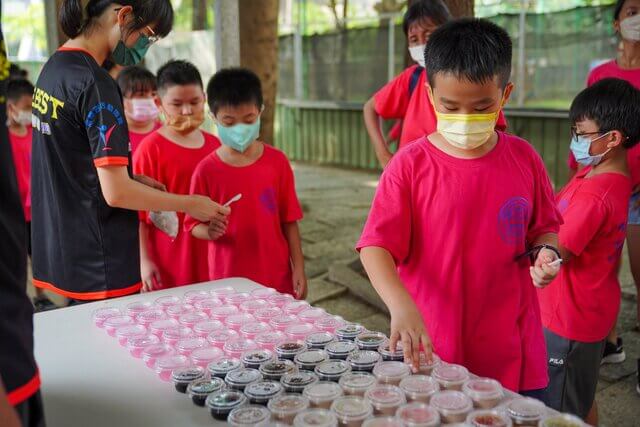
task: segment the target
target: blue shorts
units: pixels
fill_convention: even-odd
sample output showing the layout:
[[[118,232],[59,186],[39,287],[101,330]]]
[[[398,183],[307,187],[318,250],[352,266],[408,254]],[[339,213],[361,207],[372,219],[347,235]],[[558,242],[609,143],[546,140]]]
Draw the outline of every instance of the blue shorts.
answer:
[[[640,225],[640,190],[631,195],[629,204],[628,219],[628,225]]]

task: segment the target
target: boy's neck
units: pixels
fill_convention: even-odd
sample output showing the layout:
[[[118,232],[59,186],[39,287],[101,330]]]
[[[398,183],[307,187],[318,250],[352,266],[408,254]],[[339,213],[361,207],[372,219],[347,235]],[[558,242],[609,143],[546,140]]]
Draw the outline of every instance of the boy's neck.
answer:
[[[167,126],[163,126],[158,132],[176,145],[191,149],[196,149],[200,148],[204,145],[205,141],[202,131],[198,128],[188,134],[182,134],[175,131],[171,128]]]
[[[449,143],[440,133],[436,132],[427,137],[431,144],[439,150],[451,156],[456,158],[469,160],[481,158],[490,153],[496,146],[499,138],[497,132],[494,132],[487,142],[479,147],[471,150],[464,150],[456,147]]]
[[[9,131],[13,134],[19,136],[26,136],[28,131],[27,127],[18,123],[11,121],[11,123],[9,123]]]
[[[620,50],[618,58],[618,66],[623,69],[635,69],[640,68],[640,42],[629,41],[627,40],[623,40],[623,48]]]
[[[623,147],[619,147],[611,151],[609,155],[587,173],[586,177],[589,177],[606,173],[616,173],[629,176],[629,171],[627,161],[627,152]]]
[[[225,145],[221,145],[216,152],[221,161],[224,163],[234,167],[245,167],[253,164],[260,159],[264,152],[264,144],[260,141],[256,140],[243,152],[237,151]]]
[[[147,123],[144,123],[134,122],[133,121],[128,123],[128,127],[129,131],[131,131],[135,133],[144,134],[151,132],[154,128],[155,126],[155,122],[151,121]]]

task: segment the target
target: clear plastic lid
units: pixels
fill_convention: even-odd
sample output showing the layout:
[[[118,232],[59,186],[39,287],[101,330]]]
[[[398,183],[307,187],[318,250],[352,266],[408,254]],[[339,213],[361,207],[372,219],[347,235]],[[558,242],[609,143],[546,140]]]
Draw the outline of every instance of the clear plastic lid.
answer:
[[[575,416],[568,414],[557,414],[555,415],[547,416],[540,422],[539,427],[585,427],[589,426],[579,418]]]
[[[168,316],[177,320],[182,315],[190,313],[194,311],[194,306],[190,304],[182,303],[166,307],[165,310]]]
[[[266,402],[271,399],[284,393],[284,389],[279,381],[263,380],[262,381],[254,382],[246,386],[245,390],[245,394],[250,400],[256,402]]]
[[[294,299],[291,295],[287,294],[282,294],[278,293],[267,297],[267,299],[273,306],[281,308],[287,303],[293,301]]]
[[[225,302],[228,304],[232,304],[238,306],[246,301],[251,300],[251,297],[249,293],[244,292],[240,292],[238,293],[231,294],[227,296],[226,295]]]
[[[385,385],[379,384],[366,391],[365,396],[369,401],[378,411],[386,408],[397,407],[406,403],[406,398],[404,392],[399,387],[391,385]]]
[[[213,308],[209,312],[211,319],[217,320],[224,321],[227,317],[235,315],[240,314],[240,310],[236,306],[232,305],[225,305]]]
[[[420,351],[420,357],[419,372],[423,374],[429,375],[436,367],[441,365],[442,361],[438,355],[432,352],[432,357],[430,362],[428,362],[424,353]]]
[[[300,353],[304,352],[308,349],[306,345],[303,341],[293,341],[289,340],[280,343],[275,347],[275,351],[279,358],[283,358],[293,360],[295,356]]]
[[[254,340],[259,347],[265,349],[275,351],[275,347],[279,344],[283,342],[287,339],[283,332],[279,331],[270,331],[256,335]]]
[[[504,396],[504,392],[502,386],[498,381],[488,378],[474,378],[476,379],[471,379],[464,383],[462,391],[470,397],[474,402],[488,400],[501,400]]]
[[[234,341],[240,339],[239,333],[233,330],[227,329],[222,329],[209,333],[206,339],[212,345],[216,347],[221,348],[228,342]]]
[[[130,303],[125,306],[125,314],[131,316],[135,318],[136,315],[153,308],[153,303],[149,301],[137,301]]]
[[[442,416],[446,417],[451,416],[466,414],[473,409],[473,404],[470,398],[463,393],[458,391],[442,391],[435,394],[431,397],[430,404],[432,406],[440,412]]]
[[[168,329],[163,332],[162,337],[165,342],[169,344],[174,345],[179,341],[183,339],[196,338],[196,334],[192,329],[185,326],[181,326],[177,328]]]
[[[223,350],[228,356],[236,358],[240,358],[245,351],[253,350],[258,348],[256,343],[253,340],[241,338],[225,343],[223,346]]]
[[[241,368],[228,373],[225,378],[225,383],[230,387],[236,389],[244,389],[248,384],[262,380],[262,375],[257,369],[247,368]]]
[[[343,390],[337,383],[329,381],[319,381],[304,388],[303,392],[303,396],[307,397],[314,404],[331,401],[335,400],[343,395]]]
[[[157,308],[151,309],[138,314],[136,320],[138,323],[146,326],[158,320],[167,319],[168,317],[164,310]]]
[[[345,320],[339,316],[326,316],[326,317],[316,320],[314,324],[318,330],[333,333],[339,328],[346,324]]]
[[[297,316],[284,314],[277,317],[272,318],[269,323],[275,329],[281,331],[285,331],[287,327],[291,325],[298,324],[300,321]]]
[[[390,349],[390,343],[387,341],[379,347],[378,352],[382,355],[383,360],[388,361],[404,361],[404,354],[403,347],[401,342],[397,342],[395,351],[393,353]]]
[[[225,377],[228,373],[243,368],[240,359],[228,358],[222,358],[217,360],[210,363],[207,367],[207,369],[211,376],[216,377]]]
[[[221,287],[213,289],[210,291],[211,295],[224,301],[225,301],[228,296],[236,293],[236,290],[231,287],[227,286],[225,287]]]
[[[403,362],[388,361],[386,362],[382,362],[376,365],[373,369],[373,373],[379,381],[386,383],[399,383],[403,379],[412,374],[409,366]]]
[[[186,367],[191,366],[190,361],[188,357],[181,355],[169,355],[157,358],[155,364],[155,371],[163,381],[170,381],[172,372],[177,369]]]
[[[360,349],[376,350],[388,341],[388,339],[386,335],[380,332],[371,331],[367,331],[358,335],[355,339],[356,343]]]
[[[252,314],[257,310],[271,307],[270,303],[263,299],[250,299],[238,305],[241,312]]]
[[[312,370],[319,364],[329,360],[328,354],[323,350],[309,350],[297,354],[294,358],[294,362],[298,367],[299,369]]]
[[[339,384],[347,394],[355,394],[364,395],[365,392],[375,386],[377,382],[376,378],[371,374],[367,372],[352,372],[343,375],[339,380]]]
[[[353,370],[371,370],[376,364],[381,362],[381,356],[378,352],[370,350],[358,350],[349,354],[346,360],[351,366]]]
[[[206,347],[208,342],[204,339],[199,337],[193,338],[188,338],[180,340],[176,344],[176,349],[180,355],[190,356],[193,351],[197,349]]]
[[[178,319],[179,323],[184,326],[192,328],[197,323],[204,321],[209,320],[209,316],[205,313],[201,311],[196,311],[198,312],[194,312],[181,315]]]
[[[300,371],[298,372],[286,374],[281,377],[281,383],[287,391],[297,392],[301,392],[307,386],[315,383],[319,381],[318,377],[313,372],[307,371]]]
[[[188,366],[175,369],[172,371],[171,376],[172,381],[176,384],[188,384],[194,381],[204,379],[206,375],[206,371],[202,367],[198,366]]]
[[[357,346],[354,342],[350,341],[336,341],[330,343],[326,345],[325,349],[331,358],[346,359],[350,353],[358,350]]]
[[[254,368],[258,368],[262,364],[274,360],[275,356],[273,352],[269,350],[263,349],[253,349],[243,353],[241,359],[244,366]]]
[[[223,330],[224,326],[221,321],[215,320],[204,320],[197,323],[193,325],[193,330],[198,336],[203,337],[207,337],[211,332]]]
[[[284,314],[280,308],[276,307],[268,307],[257,310],[253,314],[257,321],[262,322],[269,323],[271,319],[280,316]]]
[[[228,419],[228,424],[233,427],[260,427],[267,426],[271,416],[271,414],[269,410],[263,406],[257,405],[246,405],[233,409],[230,413]]]
[[[224,353],[219,348],[215,347],[201,347],[203,348],[198,348],[193,351],[190,356],[193,363],[198,366],[205,367],[210,363],[216,360],[220,359],[224,357]]]
[[[318,349],[324,349],[326,345],[332,342],[336,341],[336,337],[332,333],[325,331],[321,331],[319,332],[315,332],[310,334],[305,338],[305,342],[309,348]]]
[[[271,288],[264,287],[260,287],[250,292],[250,295],[254,298],[262,299],[266,299],[271,296],[278,294],[278,293],[275,289]]]
[[[440,383],[445,388],[458,385],[461,385],[469,379],[469,373],[467,369],[461,365],[451,364],[441,364],[432,370],[432,377]]]
[[[336,415],[330,411],[325,409],[309,409],[297,415],[294,419],[294,427],[337,427],[338,423]]]
[[[347,424],[351,422],[363,421],[373,415],[373,408],[370,402],[363,398],[356,396],[344,396],[336,399],[331,405],[331,409],[336,415],[339,421],[344,424]]]
[[[323,318],[327,317],[327,314],[325,310],[321,308],[309,308],[303,311],[298,314],[299,319],[304,322],[313,323]]]
[[[228,414],[233,409],[247,404],[248,400],[242,392],[230,390],[223,390],[210,394],[207,398],[205,402],[206,407],[213,413],[220,414]]]
[[[408,427],[435,427],[440,426],[440,416],[437,410],[431,406],[423,403],[412,403],[401,406],[396,413],[396,417],[402,421],[402,425]]]
[[[167,307],[175,305],[180,304],[182,303],[182,299],[176,296],[168,295],[170,296],[165,296],[158,298],[154,301],[154,305],[162,309],[166,309]]]
[[[542,419],[546,415],[547,411],[546,407],[543,402],[532,398],[516,398],[506,403],[505,410],[514,422],[521,424],[529,424],[534,423]]]
[[[187,389],[187,393],[191,397],[205,397],[217,392],[223,390],[225,385],[223,381],[219,378],[213,377],[213,378],[195,381],[189,384]]]
[[[310,403],[308,398],[299,394],[290,393],[286,393],[272,399],[268,402],[267,407],[275,417],[282,418],[299,413],[309,408]]]
[[[153,344],[146,347],[142,350],[141,354],[143,361],[150,367],[155,367],[155,362],[158,358],[171,355],[176,354],[175,350],[171,346],[167,344]]]
[[[174,319],[164,319],[158,320],[153,322],[149,324],[148,328],[151,333],[161,338],[165,330],[176,329],[180,327],[178,321]]]
[[[142,337],[132,337],[127,340],[127,347],[131,350],[141,350],[146,347],[160,343],[160,339],[156,335],[148,334]]]
[[[188,304],[193,304],[198,301],[207,299],[211,297],[211,293],[209,291],[201,290],[193,290],[191,291],[187,291],[184,295],[183,300]]]
[[[254,316],[250,314],[245,313],[238,314],[232,315],[226,318],[225,321],[226,326],[234,330],[239,331],[242,326],[248,323],[257,322]]]
[[[427,399],[440,390],[440,386],[438,382],[431,377],[424,375],[413,375],[403,379],[400,383],[399,386],[410,400],[425,400]]]
[[[240,327],[240,335],[246,338],[253,339],[259,334],[273,330],[269,323],[256,321],[257,322],[253,322],[244,324]]]
[[[113,307],[108,306],[106,307],[102,307],[93,311],[92,316],[94,322],[96,326],[102,328],[105,320],[111,317],[124,315],[119,308]]]
[[[508,415],[504,411],[496,410],[480,410],[472,412],[467,418],[467,424],[474,427],[512,427],[512,422]]]
[[[129,338],[139,337],[143,337],[147,335],[147,329],[145,326],[132,324],[133,325],[129,325],[120,327],[115,330],[115,335],[119,341],[120,345],[125,346],[127,343]]]
[[[354,323],[349,323],[342,326],[335,330],[336,336],[341,340],[354,340],[360,334],[366,332],[366,328],[360,324]]]
[[[291,314],[295,315],[312,307],[309,303],[305,301],[299,301],[295,300],[285,304],[282,308],[285,314]]]
[[[135,324],[134,320],[131,316],[125,315],[120,315],[114,316],[108,318],[104,320],[103,325],[104,328],[110,336],[115,336],[116,329],[122,327]]]
[[[290,360],[275,360],[261,364],[259,370],[265,378],[274,379],[279,379],[283,376],[287,374],[297,372],[297,368],[294,363]]]
[[[309,323],[297,323],[299,324],[294,324],[287,327],[284,331],[288,338],[292,340],[299,340],[304,341],[307,336],[317,331],[313,325]]]
[[[325,379],[334,381],[338,381],[341,376],[347,373],[351,372],[351,367],[346,361],[340,360],[330,360],[319,364],[315,367],[314,371],[320,379]]]
[[[395,417],[378,417],[372,418],[364,421],[361,427],[403,427],[403,424],[401,420]]]
[[[212,309],[222,306],[223,304],[221,300],[217,298],[213,297],[208,297],[208,298],[196,301],[194,304],[194,308],[199,311],[203,311],[209,315]]]

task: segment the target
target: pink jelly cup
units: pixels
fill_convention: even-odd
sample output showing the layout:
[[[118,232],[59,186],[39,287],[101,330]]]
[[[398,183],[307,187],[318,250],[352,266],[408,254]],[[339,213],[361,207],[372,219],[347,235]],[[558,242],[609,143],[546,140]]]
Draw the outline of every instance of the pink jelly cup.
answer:
[[[250,292],[250,294],[253,298],[260,299],[266,299],[271,296],[272,296],[278,293],[277,292],[274,288],[268,288],[262,287],[254,290]]]
[[[143,349],[146,347],[157,344],[160,344],[160,338],[152,334],[148,334],[143,337],[134,337],[127,340],[126,346],[130,353],[134,358],[141,358]]]
[[[182,315],[190,313],[194,311],[194,306],[190,304],[180,303],[172,306],[168,306],[165,310],[168,316],[174,319],[179,319]]]
[[[117,337],[118,341],[121,346],[125,346],[129,338],[138,337],[143,337],[147,335],[147,328],[141,325],[134,324],[120,327],[115,330],[115,336]]]
[[[254,316],[250,314],[246,313],[243,313],[230,316],[225,319],[225,323],[227,327],[238,332],[242,326],[248,323],[252,323],[256,321]]]
[[[337,329],[346,324],[346,321],[342,317],[338,316],[327,316],[327,317],[319,319],[314,322],[314,326],[320,331],[329,332],[333,334]]]
[[[286,328],[292,325],[301,323],[297,316],[285,314],[274,318],[269,322],[272,327],[276,330],[284,332]]]
[[[171,378],[172,371],[182,368],[190,366],[190,361],[188,357],[181,355],[176,355],[174,354],[157,358],[154,369],[156,373],[162,381],[168,382]]]
[[[224,302],[225,302],[227,297],[236,293],[236,289],[226,286],[228,287],[222,287],[211,290],[210,292],[213,297],[220,299]]]
[[[196,337],[195,332],[191,328],[180,326],[181,327],[165,330],[162,335],[162,338],[165,343],[172,346],[176,346],[177,342],[183,339],[192,338]]]
[[[92,317],[95,325],[99,328],[102,328],[107,318],[123,315],[120,309],[113,307],[103,307],[96,310],[92,313]]]
[[[284,314],[281,308],[275,307],[266,307],[268,308],[259,309],[253,314],[257,321],[269,323],[271,319],[280,316]]]
[[[226,329],[221,329],[210,333],[206,338],[210,345],[222,349],[224,345],[228,342],[234,341],[240,339],[240,335],[237,331]]]
[[[226,304],[230,304],[238,306],[238,307],[243,303],[252,299],[251,295],[249,293],[243,292],[238,292],[240,293],[235,293],[227,296],[225,300]]]
[[[126,305],[125,310],[125,314],[129,315],[135,318],[139,314],[143,312],[153,308],[153,303],[148,301],[136,301]]]
[[[236,306],[232,305],[224,305],[210,309],[210,318],[214,320],[218,320],[224,322],[226,318],[233,315],[240,314],[240,310]]]
[[[156,321],[169,318],[165,311],[161,309],[157,308],[152,309],[148,310],[141,313],[136,316],[136,322],[144,326],[147,326]]]
[[[258,345],[253,340],[240,338],[236,340],[225,343],[222,348],[224,352],[228,357],[240,359],[246,351],[257,349]]]
[[[198,301],[207,299],[211,297],[211,295],[209,291],[201,290],[193,290],[185,293],[183,298],[185,302],[185,303],[193,305],[194,304]]]
[[[282,294],[278,293],[271,296],[267,298],[267,299],[272,306],[276,307],[281,308],[286,304],[289,302],[294,301],[294,297],[288,294]]]
[[[120,316],[115,316],[107,318],[103,323],[103,327],[109,336],[115,336],[116,329],[126,326],[135,324],[134,320],[131,316],[125,315],[118,315]]]
[[[155,368],[155,364],[157,359],[162,357],[174,355],[176,354],[175,350],[171,346],[167,344],[153,344],[144,348],[141,352],[141,357],[144,362],[146,366],[152,369]]]
[[[189,313],[181,315],[178,320],[181,325],[193,328],[195,324],[206,320],[209,320],[209,316],[205,313],[200,311]]]
[[[271,331],[273,329],[268,323],[262,322],[250,322],[252,323],[247,323],[241,326],[240,331],[240,335],[244,338],[250,339],[254,339],[257,335],[262,333]]]
[[[285,314],[291,314],[296,315],[301,312],[311,308],[310,304],[305,301],[298,301],[297,300],[286,303],[282,308]]]
[[[254,314],[257,310],[267,308],[271,306],[270,303],[263,299],[250,299],[245,301],[238,305],[240,311],[245,313]]]
[[[296,340],[305,341],[306,337],[311,334],[318,331],[312,324],[308,323],[300,323],[298,324],[291,325],[286,328],[284,332],[288,339],[296,341]]]
[[[162,338],[164,331],[171,329],[176,329],[180,327],[180,325],[177,320],[169,318],[171,319],[164,319],[155,321],[149,324],[148,328],[149,332],[161,338]]]
[[[274,351],[276,346],[287,339],[286,335],[280,331],[269,331],[256,335],[254,340],[259,347],[259,348],[267,350]]]
[[[182,299],[176,296],[168,295],[169,296],[164,296],[156,299],[154,302],[155,306],[164,310],[169,307],[175,305],[181,304],[182,303]]]
[[[223,306],[222,300],[213,297],[209,297],[209,298],[197,301],[194,304],[195,309],[206,313],[210,315],[212,309]]]
[[[325,310],[318,308],[310,308],[301,312],[297,315],[301,322],[313,323],[328,316]]]
[[[196,334],[197,336],[205,338],[212,332],[222,330],[224,327],[223,323],[217,320],[205,320],[195,324],[192,329]]]
[[[207,342],[204,338],[198,337],[188,338],[180,340],[176,343],[175,347],[178,353],[185,356],[190,356],[194,350],[205,347],[207,346]]]
[[[216,347],[202,347],[194,350],[191,354],[191,360],[195,366],[199,366],[206,369],[209,363],[220,359],[224,356],[224,352],[220,349]]]

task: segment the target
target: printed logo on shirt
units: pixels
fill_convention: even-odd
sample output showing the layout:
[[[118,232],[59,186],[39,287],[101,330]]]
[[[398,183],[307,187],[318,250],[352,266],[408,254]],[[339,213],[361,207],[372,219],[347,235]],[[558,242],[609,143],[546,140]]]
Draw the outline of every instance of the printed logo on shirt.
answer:
[[[559,200],[557,204],[558,211],[563,215],[569,206],[569,200],[562,198],[564,199]]]
[[[505,202],[500,209],[497,222],[498,232],[502,240],[509,245],[519,245],[524,243],[528,226],[530,211],[530,203],[523,197],[512,197]]]
[[[564,365],[564,359],[562,358],[549,358],[549,365],[553,366],[557,366],[560,367]]]
[[[277,213],[277,200],[275,191],[271,188],[267,188],[260,194],[259,199],[262,206],[268,213],[273,214]]]
[[[117,126],[121,126],[124,124],[124,120],[123,116],[118,109],[111,104],[103,102],[100,102],[90,110],[85,121],[85,125],[87,128],[96,127],[99,132],[99,136],[100,142],[103,146],[102,151],[108,151],[112,149],[109,146],[109,141],[113,132]],[[108,120],[108,115],[104,114],[104,111],[108,111],[113,118],[113,120]]]

